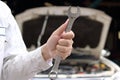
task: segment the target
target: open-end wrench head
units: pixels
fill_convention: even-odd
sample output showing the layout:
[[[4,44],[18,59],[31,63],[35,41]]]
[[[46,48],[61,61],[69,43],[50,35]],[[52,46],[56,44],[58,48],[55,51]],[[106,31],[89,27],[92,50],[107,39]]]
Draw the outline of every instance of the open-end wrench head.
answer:
[[[51,71],[48,76],[51,80],[56,80],[58,75],[57,71]]]
[[[71,9],[71,5],[68,10],[68,17],[71,17],[76,18],[80,16],[80,7],[78,5],[77,9],[77,12],[76,13],[72,13]]]

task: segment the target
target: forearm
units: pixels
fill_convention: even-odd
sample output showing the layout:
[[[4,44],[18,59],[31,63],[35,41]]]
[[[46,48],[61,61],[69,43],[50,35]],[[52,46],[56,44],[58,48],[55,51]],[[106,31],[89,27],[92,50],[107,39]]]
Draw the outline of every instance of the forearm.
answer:
[[[14,58],[9,60],[4,64],[3,69],[3,74],[2,74],[4,78],[4,80],[27,80],[32,77],[38,72],[40,72],[47,69],[51,66],[51,63],[46,62],[43,58],[43,57],[41,53],[40,54],[41,50],[39,47],[38,49],[29,53],[23,55],[19,55],[15,57]]]

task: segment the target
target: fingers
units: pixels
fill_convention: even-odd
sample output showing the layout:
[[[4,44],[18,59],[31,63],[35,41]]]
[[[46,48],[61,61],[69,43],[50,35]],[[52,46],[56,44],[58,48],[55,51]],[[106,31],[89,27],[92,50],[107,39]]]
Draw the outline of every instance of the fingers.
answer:
[[[58,54],[59,55],[64,59],[70,55],[71,54],[73,41],[72,39],[68,40],[70,39],[60,39],[58,42],[57,46],[56,47],[57,52]]]
[[[72,45],[73,44],[73,40],[64,39],[60,39],[58,42],[59,45],[68,47]]]
[[[75,35],[74,34],[72,31],[68,32],[63,31],[65,30],[66,27],[64,26],[67,26],[68,21],[67,23],[66,21],[66,23],[62,25],[64,28],[65,29],[62,28],[61,27],[56,30],[58,32],[55,32],[55,34],[60,35],[60,39],[59,39],[57,44],[56,47],[57,55],[61,56],[62,58],[63,59],[64,59],[70,55],[73,47],[72,46],[73,42],[72,38],[73,39]]]
[[[59,54],[56,54],[62,57],[62,59],[68,58],[67,57],[71,54],[72,48],[72,46],[69,46],[69,47],[57,45],[56,49],[57,47],[57,53]]]
[[[71,32],[66,32],[68,33],[64,32],[61,37],[65,39],[73,39],[75,37],[75,33],[74,35],[73,31],[69,31]]]
[[[72,50],[72,47],[70,45],[69,47],[57,45],[57,47],[56,47],[58,52],[62,53],[66,53]]]

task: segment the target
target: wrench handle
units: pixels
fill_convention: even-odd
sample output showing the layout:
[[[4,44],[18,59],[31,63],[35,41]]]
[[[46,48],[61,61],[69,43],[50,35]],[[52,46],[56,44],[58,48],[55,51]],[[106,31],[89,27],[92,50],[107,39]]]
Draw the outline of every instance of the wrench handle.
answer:
[[[49,77],[51,80],[55,80],[57,78],[58,72],[58,68],[60,63],[62,59],[60,56],[56,56],[54,65],[50,73],[49,72]]]
[[[69,32],[72,28],[73,22],[74,24],[74,19],[71,19],[69,18],[68,26],[66,27],[65,32]]]
[[[58,68],[60,63],[62,59],[60,56],[56,56],[54,65],[52,69],[52,70],[57,71],[58,71]]]

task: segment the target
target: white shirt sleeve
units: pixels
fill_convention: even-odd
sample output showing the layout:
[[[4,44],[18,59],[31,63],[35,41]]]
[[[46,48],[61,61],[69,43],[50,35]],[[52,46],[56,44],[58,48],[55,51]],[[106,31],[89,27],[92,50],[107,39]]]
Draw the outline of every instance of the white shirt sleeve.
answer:
[[[41,48],[39,48],[29,53],[27,53],[23,55],[19,55],[12,59],[7,61],[5,64],[3,68],[3,74],[4,80],[27,80],[31,78],[38,72],[39,72],[43,71],[47,69],[52,65],[51,61],[46,62],[43,58],[41,54],[40,55]]]
[[[36,50],[29,52],[26,50],[26,47],[23,41],[20,31],[16,22],[9,9],[6,5],[2,3],[3,4],[0,4],[1,5],[3,5],[2,8],[2,9],[5,8],[4,10],[7,10],[7,14],[5,11],[5,16],[3,12],[2,16],[3,18],[1,19],[4,19],[2,23],[6,30],[5,31],[5,46],[3,54],[4,52],[4,59],[9,56],[14,55],[16,56],[12,59],[7,60],[7,62],[5,62],[2,68],[2,79],[0,80],[27,80],[31,78],[38,72],[40,72],[49,68],[52,66],[52,61],[50,60],[51,61],[46,61],[44,60],[42,55],[41,52],[41,47],[36,49]]]

